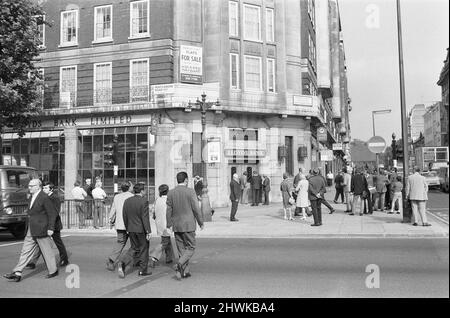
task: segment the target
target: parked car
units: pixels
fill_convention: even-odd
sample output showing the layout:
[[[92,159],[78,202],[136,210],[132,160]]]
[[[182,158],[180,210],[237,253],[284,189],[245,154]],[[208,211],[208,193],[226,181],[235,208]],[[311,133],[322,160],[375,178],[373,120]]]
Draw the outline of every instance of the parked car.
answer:
[[[425,177],[429,188],[438,188],[441,186],[439,178],[437,171],[427,171],[429,172],[424,172],[421,174]]]
[[[31,179],[38,177],[36,169],[29,167],[0,165],[0,228],[6,228],[17,238],[25,238],[28,218],[27,210],[28,208],[28,196],[29,198],[28,184]]]
[[[440,182],[441,190],[445,192],[449,192],[449,166],[445,167],[443,167],[439,168],[438,173],[439,178]]]

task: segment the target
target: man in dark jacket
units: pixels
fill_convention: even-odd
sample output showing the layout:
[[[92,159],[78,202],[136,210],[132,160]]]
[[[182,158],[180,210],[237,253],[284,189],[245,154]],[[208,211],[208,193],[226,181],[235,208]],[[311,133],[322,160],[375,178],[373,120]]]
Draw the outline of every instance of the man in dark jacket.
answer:
[[[264,181],[263,179],[262,187],[264,195],[264,205],[269,205],[269,193],[271,189],[270,179],[269,179],[267,175],[263,175]]]
[[[49,196],[50,200],[54,206],[57,213],[54,230],[52,237],[55,244],[58,249],[60,258],[59,266],[61,267],[65,266],[69,264],[67,251],[61,237],[61,231],[63,227],[60,216],[61,204],[60,198],[54,190],[54,184],[50,182],[43,182],[43,192]],[[26,268],[34,269],[37,261],[41,254],[39,249],[31,261],[27,264]]]
[[[52,245],[50,236],[52,236],[55,228],[55,222],[57,213],[55,208],[47,194],[42,191],[42,182],[38,179],[32,179],[29,183],[28,187],[31,195],[28,211],[29,220],[26,234],[18,263],[10,274],[5,274],[4,277],[15,282],[20,282],[22,275],[22,271],[34,256],[39,248],[45,261],[49,273],[45,278],[51,278],[58,275],[58,271],[55,256],[52,249]]]
[[[309,179],[308,197],[311,203],[312,211],[314,220],[314,224],[311,224],[311,226],[321,226],[322,224],[321,206],[324,195],[326,191],[326,184],[323,177],[319,175],[319,171],[316,167],[312,172],[312,176]]]
[[[253,200],[252,205],[253,206],[258,206],[259,202],[260,203],[262,184],[262,180],[260,175],[255,171],[254,170],[251,180],[252,200]]]
[[[173,230],[179,257],[177,264],[175,266],[176,279],[187,278],[191,276],[189,269],[189,261],[194,254],[196,246],[195,233],[196,235],[196,221],[202,230],[204,226],[202,214],[199,207],[194,190],[187,187],[188,183],[188,176],[186,172],[179,172],[176,177],[178,185],[168,193],[166,203],[167,207],[166,216],[167,222],[166,227]]]
[[[353,193],[353,209],[351,213],[348,215],[354,215],[357,211],[358,208],[359,210],[359,215],[362,216],[363,215],[362,210],[363,195],[364,193],[367,197],[368,188],[368,184],[366,179],[362,172],[362,168],[356,168],[355,173],[352,177],[351,182],[351,191],[349,192]]]
[[[123,207],[123,219],[126,230],[129,235],[131,246],[127,253],[119,258],[118,267],[118,274],[120,278],[124,278],[126,266],[133,262],[135,260],[137,260],[140,268],[138,275],[143,276],[151,275],[151,272],[148,272],[149,248],[149,241],[151,237],[151,231],[149,215],[149,209],[147,201],[144,196],[145,192],[143,183],[137,183],[134,187],[134,191],[135,195],[125,200]]]
[[[338,203],[337,201],[339,197],[340,195],[341,197],[341,202],[344,203],[345,203],[344,194],[344,187],[343,182],[344,184],[344,178],[342,174],[342,171],[339,171],[334,180],[336,191],[335,197],[333,202],[336,204]]]
[[[230,221],[239,221],[235,217],[238,208],[238,204],[240,197],[241,193],[241,189],[239,181],[239,176],[235,173],[230,183],[230,198],[232,206],[231,207],[230,217]]]

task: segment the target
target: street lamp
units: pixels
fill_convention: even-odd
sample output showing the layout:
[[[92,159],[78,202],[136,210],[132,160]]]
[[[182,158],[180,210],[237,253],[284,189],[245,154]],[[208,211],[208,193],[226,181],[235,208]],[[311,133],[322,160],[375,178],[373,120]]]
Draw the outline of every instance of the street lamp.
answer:
[[[374,115],[377,114],[382,114],[391,113],[391,109],[386,109],[384,110],[380,110],[372,111],[372,115],[373,129],[373,136],[375,136],[375,124]],[[379,156],[377,152],[376,154],[376,167],[377,175],[379,172]]]
[[[206,152],[206,147],[205,149],[207,143],[205,129],[206,131],[206,111],[214,106],[220,107],[220,103],[218,98],[216,102],[206,102],[206,97],[207,95],[203,92],[202,96],[201,94],[202,99],[200,101],[197,97],[196,105],[200,108],[201,114],[202,135],[201,140],[201,156],[203,184],[201,200],[202,204],[202,213],[210,213],[211,209],[208,193],[207,187],[208,183],[207,178],[207,160],[205,152]],[[209,219],[210,214],[205,216]]]

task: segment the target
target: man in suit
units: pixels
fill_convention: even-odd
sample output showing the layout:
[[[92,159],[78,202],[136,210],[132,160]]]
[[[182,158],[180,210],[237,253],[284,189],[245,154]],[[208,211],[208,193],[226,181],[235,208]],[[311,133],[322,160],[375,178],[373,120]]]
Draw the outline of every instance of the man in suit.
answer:
[[[352,212],[352,206],[351,187],[351,172],[352,172],[350,167],[344,167],[343,170],[344,176],[343,174],[344,179],[343,186],[343,190],[345,197],[346,204],[346,208],[345,212],[350,213]]]
[[[264,178],[262,186],[264,195],[264,205],[269,205],[269,193],[271,189],[270,180],[267,176],[268,175],[263,175],[263,179]]]
[[[123,221],[131,242],[131,246],[127,253],[120,257],[118,263],[118,275],[121,279],[125,277],[126,266],[136,260],[138,261],[140,269],[137,276],[144,276],[151,275],[151,272],[148,272],[149,250],[149,243],[151,236],[151,231],[149,213],[149,208],[146,200],[144,196],[145,192],[143,183],[138,183],[133,187],[135,195],[125,200],[123,206]]]
[[[235,218],[236,212],[237,214],[238,205],[241,193],[241,188],[239,182],[239,176],[235,173],[230,183],[230,198],[232,206],[231,205],[230,221],[237,221],[239,220]]]
[[[262,180],[260,175],[255,171],[254,170],[251,180],[252,197],[253,203],[252,201],[252,206],[258,206],[258,205],[260,202],[261,192],[262,184]]]
[[[245,170],[240,178],[241,193],[240,200],[241,204],[247,204],[248,202],[248,188],[247,184],[248,182],[247,173]]]
[[[427,222],[426,209],[426,202],[428,199],[427,193],[428,191],[428,185],[424,176],[420,175],[420,171],[421,171],[419,167],[415,167],[415,173],[409,176],[406,185],[405,193],[407,198],[411,201],[412,209],[414,216],[415,221],[412,225],[416,226],[418,225],[417,221],[421,220],[423,226],[432,226]]]
[[[326,191],[326,184],[323,177],[319,173],[318,167],[312,171],[312,175],[309,180],[308,197],[311,203],[312,211],[314,220],[314,224],[311,224],[311,226],[321,226],[322,224],[321,206],[324,195]]]
[[[194,190],[187,187],[188,183],[188,176],[186,172],[179,172],[176,177],[178,185],[173,189],[169,191],[166,202],[167,206],[166,216],[167,220],[167,228],[172,228],[174,234],[179,257],[177,264],[175,265],[176,277],[179,281],[182,278],[187,278],[191,276],[189,269],[189,261],[192,257],[195,251],[196,245],[195,235],[196,221],[202,230],[204,228],[203,217],[198,205],[196,195]]]
[[[60,258],[59,267],[67,266],[69,264],[67,251],[61,237],[61,231],[63,227],[60,216],[61,204],[60,198],[54,191],[54,184],[50,182],[44,182],[42,191],[49,196],[49,197],[57,212],[54,231],[52,238],[54,242],[58,249]],[[34,269],[37,261],[41,254],[40,249],[38,249],[37,252],[30,261],[26,267],[27,268]]]
[[[381,172],[377,175],[376,180],[376,189],[375,210],[381,209],[382,212],[386,211],[385,210],[385,198],[387,190],[387,185],[389,182],[386,173],[382,170],[379,171]]]
[[[111,271],[115,271],[115,267],[124,248],[128,240],[128,235],[125,226],[123,218],[123,207],[125,200],[134,196],[130,191],[129,193],[130,183],[122,183],[121,186],[121,193],[117,194],[114,198],[111,207],[109,217],[109,222],[111,227],[114,225],[117,233],[117,240],[112,252],[108,257],[106,264],[107,269]]]
[[[87,206],[86,213],[86,218],[88,219],[92,219],[92,215],[94,202],[92,194],[93,188],[92,184],[92,180],[89,178],[88,177],[85,181],[85,186],[84,184],[83,188],[87,194],[86,199],[85,197],[86,203],[86,208]]]
[[[29,183],[28,187],[31,195],[28,212],[29,217],[27,230],[20,256],[18,263],[10,274],[5,274],[4,277],[15,282],[19,282],[22,277],[22,271],[30,261],[39,248],[43,256],[49,273],[45,278],[51,278],[58,275],[58,271],[55,256],[52,249],[52,244],[50,236],[54,233],[57,212],[48,195],[42,191],[42,182],[38,179],[32,179]]]

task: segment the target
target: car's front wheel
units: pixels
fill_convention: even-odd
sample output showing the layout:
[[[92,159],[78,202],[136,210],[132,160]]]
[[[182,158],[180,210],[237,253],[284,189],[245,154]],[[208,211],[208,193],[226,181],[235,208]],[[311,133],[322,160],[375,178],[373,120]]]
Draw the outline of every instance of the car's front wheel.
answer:
[[[22,239],[25,237],[26,233],[26,225],[24,224],[19,224],[9,227],[9,230],[13,235],[16,239]]]

